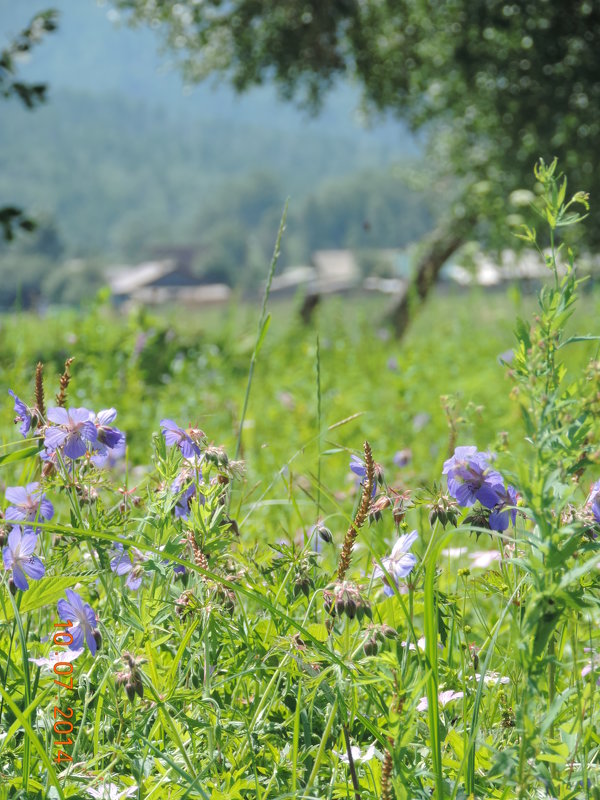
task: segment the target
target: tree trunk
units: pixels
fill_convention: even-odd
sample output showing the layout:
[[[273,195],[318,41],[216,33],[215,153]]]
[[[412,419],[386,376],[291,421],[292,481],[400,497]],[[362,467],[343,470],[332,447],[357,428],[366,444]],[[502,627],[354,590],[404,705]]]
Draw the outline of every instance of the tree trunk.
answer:
[[[464,222],[453,227],[440,227],[434,230],[425,244],[425,249],[418,263],[410,282],[405,291],[391,310],[389,318],[395,329],[396,337],[401,338],[404,334],[416,309],[425,301],[430,290],[434,286],[440,271],[444,264],[460,247],[465,241],[467,227]]]

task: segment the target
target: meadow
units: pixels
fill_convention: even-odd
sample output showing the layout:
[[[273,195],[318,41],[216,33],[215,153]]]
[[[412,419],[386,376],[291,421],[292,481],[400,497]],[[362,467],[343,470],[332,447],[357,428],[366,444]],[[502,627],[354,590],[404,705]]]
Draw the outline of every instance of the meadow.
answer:
[[[548,280],[538,298],[516,286],[493,292],[440,289],[420,313],[403,342],[394,341],[385,325],[385,302],[377,298],[334,298],[323,304],[313,327],[300,326],[293,301],[273,302],[257,336],[258,308],[238,301],[223,312],[136,311],[120,316],[102,295],[80,310],[2,316],[1,383],[8,392],[0,406],[4,568],[0,593],[0,796],[10,798],[270,798],[600,798],[597,677],[600,497],[598,291],[578,284],[574,267],[560,273],[551,249]],[[537,178],[545,190],[539,203],[553,233],[569,208],[552,169],[541,166]]]

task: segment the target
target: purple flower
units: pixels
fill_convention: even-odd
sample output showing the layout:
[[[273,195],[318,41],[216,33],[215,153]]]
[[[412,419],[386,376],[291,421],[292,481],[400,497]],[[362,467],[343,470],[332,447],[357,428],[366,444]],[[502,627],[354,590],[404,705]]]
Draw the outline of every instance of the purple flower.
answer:
[[[44,522],[50,520],[54,514],[54,509],[52,504],[41,490],[39,483],[35,482],[26,485],[26,487],[6,487],[6,498],[11,504],[6,510],[5,516],[7,521],[26,522]],[[35,533],[39,533],[39,527]],[[26,529],[31,527],[26,525]]]
[[[35,533],[31,532],[22,533],[20,528],[14,527],[8,535],[8,546],[3,549],[3,555],[4,565],[7,570],[12,570],[14,584],[19,590],[26,591],[29,587],[27,576],[34,580],[40,580],[45,573],[45,567],[39,558],[33,555],[37,542],[37,537]]]
[[[32,418],[32,414],[30,410],[26,405],[15,393],[15,392],[9,389],[8,391],[9,395],[13,397],[14,401],[14,410],[16,414],[15,421],[14,419],[15,424],[21,422],[20,433],[25,437],[31,428]]]
[[[393,457],[393,462],[398,468],[402,468],[408,465],[412,459],[412,452],[410,448],[404,448],[403,450],[397,451]]]
[[[413,569],[417,562],[416,556],[409,552],[412,546],[418,537],[418,532],[415,530],[407,534],[400,536],[394,545],[390,555],[382,559],[382,564],[389,576],[394,582],[397,588],[400,579],[408,576]],[[390,597],[394,595],[394,589],[389,585],[388,578],[380,566],[376,564],[373,575],[374,578],[382,578],[384,582],[384,593]]]
[[[58,407],[48,409],[47,415],[48,419],[56,424],[46,428],[44,445],[47,450],[52,452],[58,448],[62,449],[65,456],[72,459],[76,459],[84,456],[89,446],[93,446],[97,439],[96,427],[90,419],[91,412],[84,408],[67,409]]]
[[[113,408],[105,410],[101,411],[96,415],[91,414],[90,418],[95,425],[97,433],[97,443],[104,446],[109,449],[114,449],[125,441],[125,434],[119,429],[109,425],[116,417],[118,412]]]
[[[129,552],[125,552],[122,543],[115,543],[114,548],[115,555],[111,561],[111,570],[118,576],[128,575],[125,586],[132,591],[137,591],[141,584],[144,574],[144,570],[141,564],[148,559],[145,555],[135,548],[130,548]]]
[[[366,478],[366,467],[365,462],[356,455],[352,455],[350,461],[350,469],[360,480],[361,486]],[[377,489],[377,481],[373,480],[372,492],[371,493],[373,498],[375,496]]]
[[[60,599],[57,606],[61,621],[72,621],[72,625],[65,629],[74,637],[68,649],[74,650],[82,648],[85,640],[93,656],[96,654],[97,648],[96,636],[97,632],[97,621],[95,613],[88,603],[84,603],[81,597],[71,589],[65,589],[67,600]]]
[[[489,516],[489,521],[490,529],[501,533],[508,528],[510,521],[514,527],[516,521],[517,511],[515,507],[518,499],[516,489],[509,485],[498,493],[498,503],[492,510]]]
[[[592,511],[596,523],[600,525],[600,479],[592,485],[585,506]]]
[[[493,508],[500,502],[500,496],[504,490],[504,482],[502,477],[498,472],[491,469],[489,465],[489,454],[478,452],[474,446],[457,447],[453,456],[444,463],[443,474],[447,474],[448,489],[450,493],[462,507],[471,506],[477,501],[489,509]]]
[[[198,445],[192,441],[191,437],[172,420],[168,419],[164,419],[160,421],[162,433],[168,446],[176,445],[180,450],[184,457],[191,459],[195,455],[200,455],[201,451]]]
[[[91,460],[97,466],[104,466],[107,461],[112,457],[113,459],[125,453],[126,441],[125,434],[119,429],[110,425],[117,415],[117,411],[113,408],[101,411],[96,415],[90,411],[90,421],[95,425],[97,437],[94,446],[94,454]]]

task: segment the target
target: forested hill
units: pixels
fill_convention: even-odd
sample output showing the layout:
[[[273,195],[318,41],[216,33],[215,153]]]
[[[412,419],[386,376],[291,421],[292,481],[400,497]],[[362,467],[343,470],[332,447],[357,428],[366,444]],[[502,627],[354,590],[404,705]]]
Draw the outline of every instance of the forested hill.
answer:
[[[206,260],[197,269],[221,273],[229,282],[251,282],[253,272],[262,273],[272,247],[283,202],[291,197],[283,263],[303,262],[313,249],[328,247],[396,247],[420,237],[430,223],[425,202],[407,192],[402,176],[419,152],[414,140],[398,122],[380,121],[369,130],[357,124],[358,93],[344,84],[334,91],[318,119],[312,119],[265,88],[238,97],[227,86],[185,88],[178,73],[167,70],[168,55],[160,56],[156,32],[114,26],[107,6],[100,7],[91,0],[59,0],[59,30],[49,35],[20,69],[20,78],[48,82],[48,103],[30,112],[14,101],[2,101],[0,133],[0,205],[18,204],[41,223],[41,234],[9,248],[0,243],[0,276],[9,283],[5,304],[17,290],[11,283],[18,255],[31,261],[19,261],[19,274],[61,299],[61,284],[48,260],[61,263],[70,258],[96,259],[96,274],[103,263],[143,260],[155,244],[200,242]],[[0,0],[0,29],[5,43],[28,22],[32,14],[53,4],[34,0],[18,3]]]

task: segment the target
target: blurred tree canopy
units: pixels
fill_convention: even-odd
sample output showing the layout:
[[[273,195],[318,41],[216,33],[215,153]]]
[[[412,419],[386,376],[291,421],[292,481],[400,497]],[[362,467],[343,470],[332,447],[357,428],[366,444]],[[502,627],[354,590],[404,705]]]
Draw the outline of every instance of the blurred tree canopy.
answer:
[[[35,15],[28,26],[17,35],[0,53],[0,95],[6,99],[16,97],[30,110],[45,101],[46,85],[42,83],[29,83],[19,80],[17,74],[18,60],[31,51],[33,46],[40,42],[47,33],[55,30],[57,15],[53,9]],[[18,227],[26,231],[34,230],[35,223],[26,216],[20,207],[12,205],[0,206],[0,225],[5,239],[11,241],[14,237],[14,228]]]
[[[569,175],[573,188],[600,194],[600,4],[594,0],[519,0],[444,0],[230,0],[184,0],[174,3],[157,0],[117,0],[118,7],[131,12],[131,20],[163,27],[167,44],[172,48],[188,80],[198,81],[215,72],[224,75],[240,91],[269,80],[277,83],[284,95],[317,110],[323,94],[340,75],[350,76],[362,85],[366,105],[374,112],[390,110],[428,135],[433,181],[448,189],[439,227],[417,270],[417,294],[424,296],[446,257],[470,235],[494,242],[499,222],[504,220],[507,194],[530,184],[532,164],[542,155],[548,161],[557,155],[561,168]],[[600,203],[591,210],[596,223],[584,226],[589,246],[600,244]],[[398,311],[397,325],[401,331],[406,307]]]

